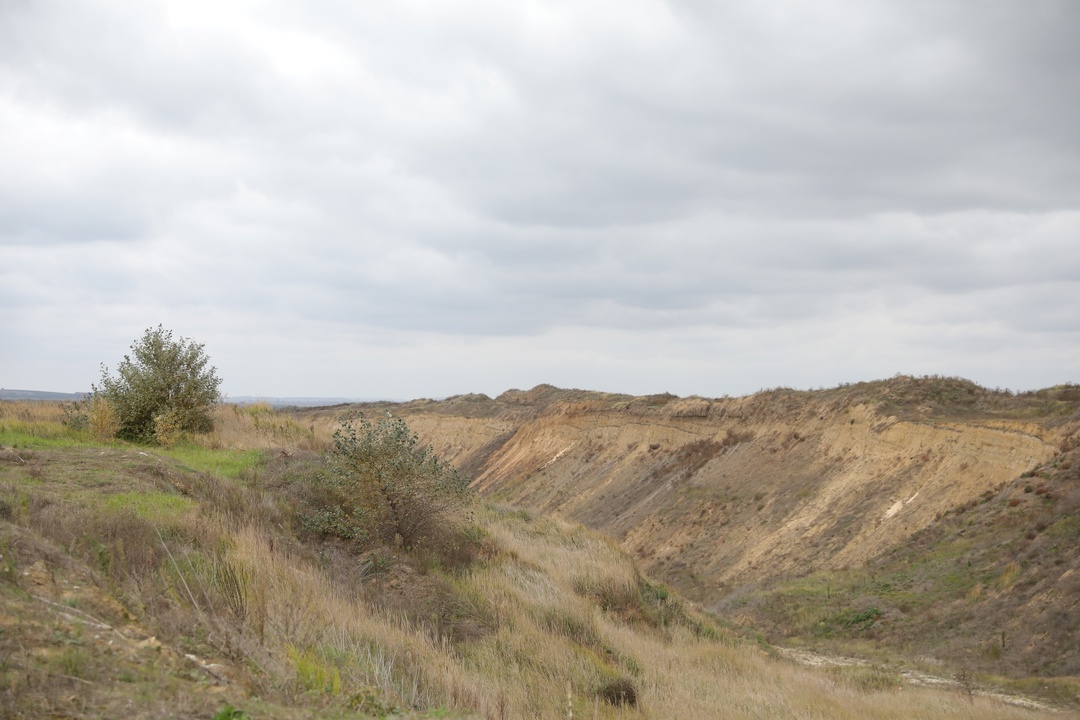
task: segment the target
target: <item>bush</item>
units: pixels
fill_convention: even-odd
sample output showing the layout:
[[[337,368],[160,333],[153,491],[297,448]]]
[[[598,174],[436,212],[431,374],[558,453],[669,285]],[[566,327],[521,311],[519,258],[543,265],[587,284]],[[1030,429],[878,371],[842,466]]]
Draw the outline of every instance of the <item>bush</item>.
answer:
[[[126,355],[117,368],[117,377],[111,376],[106,366],[102,366],[101,387],[93,387],[95,397],[100,396],[109,402],[115,413],[116,436],[130,441],[174,443],[181,432],[208,432],[214,428],[210,410],[222,400],[219,390],[221,381],[204,350],[204,346],[185,338],[173,340],[171,331],[159,327],[149,330],[131,346],[132,355]]]
[[[95,440],[105,441],[115,437],[119,429],[119,423],[115,407],[106,397],[99,395],[92,395],[86,402],[88,430]]]
[[[406,549],[424,547],[440,550],[440,544],[457,542],[459,534],[453,529],[452,514],[465,504],[469,496],[468,480],[426,448],[420,447],[418,439],[401,419],[384,418],[374,425],[362,417],[345,418],[334,436],[334,447],[329,456],[329,471],[320,481],[321,491],[314,491],[304,523],[308,529],[349,540],[400,544]]]

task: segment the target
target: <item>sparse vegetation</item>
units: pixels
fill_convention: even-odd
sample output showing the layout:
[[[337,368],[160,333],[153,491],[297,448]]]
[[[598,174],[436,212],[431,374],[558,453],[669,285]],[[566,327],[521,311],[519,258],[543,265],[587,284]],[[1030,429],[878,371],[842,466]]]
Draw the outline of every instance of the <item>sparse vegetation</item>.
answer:
[[[647,577],[611,538],[539,512],[462,502],[464,484],[405,425],[357,423],[334,439],[327,422],[315,413],[282,414],[264,406],[215,408],[215,430],[162,450],[102,441],[47,408],[0,403],[0,483],[0,706],[13,717],[78,716],[271,718],[368,716],[529,718],[542,717],[641,717],[1029,718],[1040,713],[1011,708],[985,696],[904,687],[890,655],[874,665],[814,671],[779,660],[766,644],[698,611],[671,586]],[[878,565],[784,579],[740,596],[739,615],[775,619],[809,638],[824,619],[830,629],[813,640],[882,653],[918,621],[948,639],[972,633],[943,610],[955,603],[990,629],[972,644],[980,684],[1007,682],[985,672],[989,662],[1009,662],[1044,619],[1027,617],[1030,633],[991,624],[989,599],[1006,592],[1025,597],[1050,589],[1035,568],[1070,568],[1068,550],[1080,537],[1070,493],[1075,457],[1038,467],[1039,494],[1016,481],[939,520],[945,535],[922,534]],[[746,439],[759,452],[805,450],[816,438],[810,431],[778,436],[739,425],[683,452],[687,443],[618,440],[620,450],[672,466],[673,494],[703,523],[724,523],[744,508],[765,514],[814,497],[811,483],[795,484],[787,497],[765,487],[708,487],[696,481],[704,468],[729,456],[746,463]],[[400,522],[379,482],[400,477],[411,496],[436,508],[424,523]],[[1035,533],[1027,545],[991,564],[981,534],[1006,528]],[[495,425],[494,400],[462,396],[454,401]],[[670,398],[625,404],[639,414],[670,411]],[[600,443],[582,443],[577,461],[608,463]],[[1080,689],[1060,679],[1046,682],[1065,703]],[[776,400],[789,403],[796,391],[777,390]],[[696,527],[671,514],[676,531]],[[547,389],[528,402],[553,403]],[[756,411],[748,402],[737,410],[749,417]],[[497,449],[510,437],[499,427]]]
[[[464,542],[454,514],[468,501],[468,481],[419,442],[403,419],[384,418],[373,424],[361,416],[344,419],[334,436],[334,444],[324,471],[313,475],[301,521],[306,528],[325,537],[333,536],[365,546],[370,544],[400,546],[407,550],[437,550],[445,557],[450,547]]]

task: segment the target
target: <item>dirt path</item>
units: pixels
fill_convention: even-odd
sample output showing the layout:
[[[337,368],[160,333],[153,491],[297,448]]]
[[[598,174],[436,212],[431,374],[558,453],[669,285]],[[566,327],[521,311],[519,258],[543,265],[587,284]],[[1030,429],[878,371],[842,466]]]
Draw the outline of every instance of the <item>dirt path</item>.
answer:
[[[874,664],[864,660],[844,656],[830,655],[799,649],[774,646],[778,653],[785,658],[802,665],[820,668],[861,666],[869,667]],[[1013,695],[975,687],[970,691],[976,695],[996,700],[1003,703],[1032,710],[1062,712],[1060,708],[1054,707],[1034,698],[1020,695]],[[898,673],[907,683],[917,686],[929,687],[966,692],[965,688],[959,680],[929,674],[914,670],[902,670]]]

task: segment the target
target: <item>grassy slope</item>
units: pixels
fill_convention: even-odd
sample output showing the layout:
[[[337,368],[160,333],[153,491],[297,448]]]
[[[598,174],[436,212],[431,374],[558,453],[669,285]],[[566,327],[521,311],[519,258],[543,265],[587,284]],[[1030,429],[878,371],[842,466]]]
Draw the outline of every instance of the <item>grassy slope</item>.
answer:
[[[996,427],[1011,423],[1062,430],[1062,453],[1028,477],[1003,475],[956,504],[945,504],[925,529],[897,536],[881,556],[855,570],[813,572],[785,567],[766,582],[722,588],[730,596],[717,603],[718,593],[697,593],[716,610],[765,632],[771,641],[927,664],[947,676],[964,667],[1019,688],[1035,688],[1072,703],[1080,697],[1080,567],[1078,518],[1080,498],[1076,449],[1080,387],[1068,385],[1022,394],[990,390],[957,378],[896,378],[819,391],[774,390],[747,398],[743,416],[798,417],[809,402],[825,408],[853,403],[874,406],[878,417],[929,425],[967,423]],[[796,444],[783,444],[758,467],[734,467],[730,479],[706,483],[698,478],[675,489],[676,500],[633,521],[637,529],[648,523],[670,527],[677,542],[641,542],[635,552],[642,558],[659,546],[668,554],[665,568],[649,567],[688,590],[708,576],[690,563],[693,554],[714,553],[720,543],[733,548],[735,558],[746,544],[741,526],[757,526],[782,499],[767,493],[764,481],[751,490],[738,490],[748,474],[780,477],[791,495],[777,516],[784,520],[811,492],[819,474],[803,428]],[[636,404],[648,418],[648,406],[678,405],[673,398],[628,398],[542,388],[497,397],[458,397],[443,404],[396,408],[466,417],[514,417],[509,408],[530,408],[526,421],[562,404],[592,401],[598,414]],[[612,527],[608,516],[622,510],[605,484],[613,464],[604,457],[607,447],[560,453],[574,486],[565,491],[574,517],[595,526]],[[699,440],[671,454],[669,466],[650,457],[616,467],[652,465],[643,483],[626,485],[651,489],[678,472],[690,476],[708,462],[708,443]],[[539,471],[540,479],[520,484],[534,494],[555,493],[556,481]],[[826,540],[811,544],[820,561],[832,547]],[[880,517],[880,508],[871,503],[861,516]],[[776,545],[770,555],[785,556],[794,548]],[[727,512],[722,523],[712,515],[714,505]],[[967,470],[968,459],[950,466],[957,473]],[[497,447],[515,434],[510,430],[497,438]],[[571,444],[564,438],[548,455]],[[660,429],[667,421],[660,415],[652,421]],[[664,452],[658,429],[657,458]]]
[[[555,520],[489,507],[475,509],[476,554],[469,566],[447,571],[431,559],[381,547],[355,551],[340,546],[304,543],[290,530],[289,488],[311,470],[302,454],[197,448],[166,452],[120,445],[96,445],[45,422],[33,428],[20,419],[0,425],[0,703],[5,717],[209,717],[231,704],[258,718],[378,716],[402,707],[417,716],[566,717],[568,697],[577,717],[655,717],[1006,718],[1034,716],[987,699],[929,690],[901,689],[897,674],[880,668],[856,668],[828,673],[794,667],[693,612],[670,590],[641,576],[635,565],[610,539]],[[638,709],[619,708],[600,699],[615,680],[630,683],[640,700]]]

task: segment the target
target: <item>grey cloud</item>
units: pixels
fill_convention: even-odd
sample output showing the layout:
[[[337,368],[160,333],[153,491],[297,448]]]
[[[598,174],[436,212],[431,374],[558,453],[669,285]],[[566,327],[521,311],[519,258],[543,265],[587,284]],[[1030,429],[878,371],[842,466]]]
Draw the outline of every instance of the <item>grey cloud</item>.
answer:
[[[437,154],[431,173],[478,164],[478,179],[499,181],[490,185],[466,182],[464,188],[487,211],[510,221],[580,224],[663,217],[662,207],[675,214],[686,204],[731,210],[803,215],[856,214],[906,208],[937,212],[986,206],[1039,209],[1071,203],[1078,179],[1060,153],[1075,156],[1076,140],[1059,121],[1054,135],[1045,133],[1046,109],[1009,94],[1016,81],[997,78],[980,67],[990,49],[963,36],[942,38],[940,55],[955,54],[957,68],[942,81],[905,77],[904,71],[926,75],[942,69],[930,47],[928,60],[910,52],[910,40],[923,26],[903,16],[911,27],[897,39],[878,27],[890,42],[880,52],[861,45],[833,50],[837,35],[803,38],[787,58],[777,44],[777,28],[764,27],[748,42],[737,37],[741,29],[714,20],[697,46],[691,41],[680,48],[691,60],[680,69],[692,78],[671,91],[662,65],[641,77],[635,98],[613,97],[602,88],[620,85],[620,68],[574,68],[551,95],[529,85],[532,79],[522,72],[516,79],[525,105],[503,125],[493,124],[490,132]],[[605,200],[604,188],[641,186],[652,203],[633,204],[633,194],[614,193],[628,204],[620,211]],[[1038,47],[1039,38],[1031,36],[1019,53]],[[1037,122],[1014,110],[1024,104]]]
[[[182,36],[171,28],[165,7],[151,2],[132,6],[120,3],[71,4],[41,1],[4,14],[0,34],[5,50],[0,51],[0,63],[18,73],[17,96],[27,102],[63,108],[69,112],[86,113],[107,109],[127,111],[149,124],[172,130],[190,129],[214,133],[247,127],[252,122],[272,118],[273,77],[262,63],[228,37],[205,33]]]
[[[775,377],[774,385],[906,371],[953,372],[933,365],[936,337],[942,363],[972,368],[991,345],[1001,374],[1019,338],[1039,343],[1046,357],[1075,358],[1077,327],[1068,311],[1077,302],[1080,169],[1077,79],[1080,51],[1071,36],[1080,14],[1071,2],[887,2],[883,0],[821,4],[585,2],[568,5],[516,5],[476,1],[449,6],[342,3],[230,5],[9,3],[0,13],[0,246],[4,266],[30,270],[4,276],[3,307],[70,336],[77,310],[91,312],[112,342],[165,319],[223,343],[229,364],[245,365],[244,336],[269,358],[275,332],[290,339],[280,367],[299,368],[306,353],[320,355],[326,377],[346,378],[357,363],[404,378],[404,354],[450,354],[458,364],[439,369],[447,377],[511,377],[510,362],[543,382],[575,377],[575,365],[622,367],[628,384],[676,371],[708,383],[720,355],[731,378]],[[42,337],[9,316],[2,331],[21,360]],[[812,367],[792,367],[791,355],[812,359]],[[469,353],[490,357],[480,371]]]

